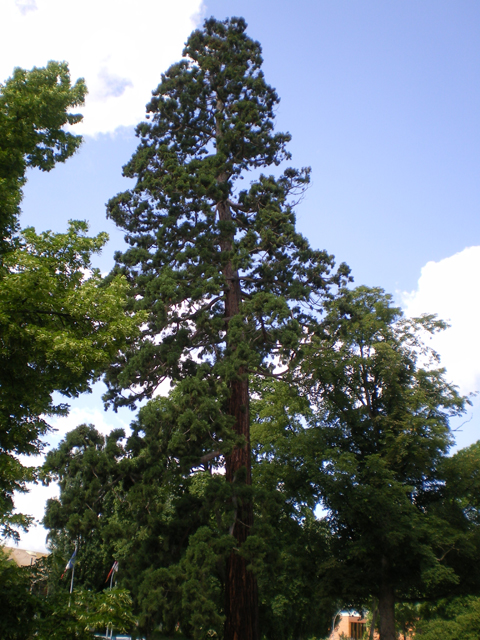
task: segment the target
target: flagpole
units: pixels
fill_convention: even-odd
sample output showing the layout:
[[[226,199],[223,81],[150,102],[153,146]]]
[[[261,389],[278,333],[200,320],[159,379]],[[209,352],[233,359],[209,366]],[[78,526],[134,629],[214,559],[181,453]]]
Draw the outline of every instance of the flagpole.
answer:
[[[108,581],[108,580],[110,576],[110,586],[109,590],[112,591],[114,573],[118,570],[118,563],[119,562],[115,561],[107,577],[106,582]],[[113,638],[113,624],[110,629],[110,636],[109,635],[109,627],[110,625],[107,624],[106,635],[106,639],[110,638],[110,640]]]
[[[75,563],[72,568],[71,582],[70,587],[70,594],[72,594],[73,588],[74,579]]]
[[[73,557],[74,560],[72,566],[72,571],[70,589],[69,608],[71,605],[71,596],[73,591],[74,577],[75,565],[77,549],[78,544],[76,541],[75,546],[74,553],[71,558],[69,562],[71,562]],[[68,564],[67,567],[68,569]]]
[[[76,541],[75,543],[75,547],[73,557],[75,558],[73,564],[72,569],[71,582],[70,589],[70,593],[71,595],[73,591],[74,577],[75,568],[76,556],[78,547],[78,543]]]
[[[111,573],[110,582],[110,591],[112,590],[112,586],[113,580],[114,571],[112,569]],[[110,629],[110,639],[112,639],[113,633],[113,624]],[[109,635],[109,628],[107,624],[107,631],[106,636],[108,639]]]

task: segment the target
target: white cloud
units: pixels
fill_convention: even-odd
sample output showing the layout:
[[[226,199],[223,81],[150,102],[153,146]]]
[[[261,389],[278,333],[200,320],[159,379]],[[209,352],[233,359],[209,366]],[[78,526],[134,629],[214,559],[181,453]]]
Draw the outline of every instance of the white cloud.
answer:
[[[15,3],[18,9],[22,15],[25,15],[30,12],[38,10],[38,8],[35,0],[15,0]]]
[[[104,435],[108,434],[115,428],[123,428],[128,435],[129,429],[129,423],[121,419],[118,414],[113,413],[112,411],[106,412],[99,407],[92,406],[91,408],[79,407],[74,406],[67,416],[50,420],[50,424],[57,430],[49,437],[49,442],[55,445],[69,432],[81,424],[92,424],[98,431]]]
[[[446,367],[448,380],[459,386],[461,392],[466,394],[480,390],[480,335],[478,327],[478,319],[480,315],[480,246],[473,246],[437,262],[429,262],[422,268],[417,290],[402,295],[404,311],[410,316],[418,316],[424,313],[435,313],[451,325],[448,329],[432,338],[431,345],[440,354],[442,366]]]
[[[31,515],[35,518],[35,524],[31,526],[27,533],[21,532],[19,547],[28,550],[46,552],[46,537],[48,532],[40,523],[44,516],[45,506],[48,499],[57,497],[59,494],[59,489],[58,484],[54,483],[47,487],[40,485],[34,485],[28,494],[16,494],[15,499],[15,507],[18,512]],[[13,543],[10,539],[7,543],[11,547]]]
[[[203,0],[137,0],[133,2],[126,0],[83,0],[81,5],[63,0],[3,0],[0,4],[0,23],[3,27],[0,42],[0,81],[10,76],[15,65],[26,68],[45,65],[49,60],[66,60],[70,66],[72,78],[85,77],[89,91],[86,105],[81,111],[85,116],[83,124],[74,127],[79,133],[90,134],[113,131],[118,127],[133,125],[142,119],[152,91],[159,83],[161,73],[171,64],[180,58],[184,43],[192,29],[198,25]]]

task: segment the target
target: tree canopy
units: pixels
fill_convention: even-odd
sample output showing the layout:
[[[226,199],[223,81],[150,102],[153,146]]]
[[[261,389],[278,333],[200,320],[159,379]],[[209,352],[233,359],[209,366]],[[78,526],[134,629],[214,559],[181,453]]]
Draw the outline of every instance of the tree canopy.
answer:
[[[311,504],[322,506],[321,519],[330,532],[327,556],[321,561],[315,581],[319,586],[319,596],[327,594],[347,607],[366,608],[376,601],[380,610],[380,635],[383,640],[396,638],[394,603],[431,602],[440,597],[478,593],[479,573],[468,569],[479,552],[476,478],[479,466],[478,445],[448,456],[453,439],[449,419],[463,412],[467,402],[445,378],[445,371],[438,366],[438,359],[426,342],[430,333],[444,329],[445,324],[431,316],[408,320],[382,290],[361,287],[351,290],[345,289],[327,303],[321,329],[306,349],[303,365],[303,382],[296,388],[274,380],[260,386],[255,402],[257,419],[253,433],[258,467],[256,471],[264,481],[279,486],[284,494],[290,495],[299,513]]]
[[[68,66],[65,62],[61,63],[50,61],[46,67],[27,70],[16,68],[12,76],[0,88],[0,258],[17,228],[23,187],[25,183],[25,173],[28,167],[36,167],[44,171],[50,171],[57,162],[63,162],[75,152],[81,143],[81,137],[64,129],[65,124],[73,125],[81,121],[82,115],[68,111],[82,105],[87,91],[84,80],[80,78],[72,87]]]
[[[59,392],[68,398],[90,390],[90,384],[100,377],[127,338],[133,336],[140,319],[124,313],[127,284],[120,276],[104,287],[100,272],[90,269],[90,255],[101,248],[106,240],[105,233],[93,238],[86,237],[87,223],[72,222],[66,234],[38,233],[28,228],[18,238],[17,247],[5,255],[0,291],[0,445],[1,449],[0,510],[5,533],[16,535],[10,524],[26,525],[28,521],[20,514],[13,514],[13,490],[25,490],[25,481],[33,479],[32,470],[25,467],[17,456],[40,453],[42,446],[42,437],[49,429],[48,416],[67,414],[68,406],[65,402],[54,403],[53,392]]]
[[[131,599],[125,590],[114,589],[100,593],[77,588],[71,595],[50,580],[49,569],[50,559],[43,559],[30,566],[18,566],[0,547],[0,593],[2,600],[2,614],[0,618],[0,633],[3,640],[94,640],[96,632],[105,632],[106,627],[112,625],[120,632],[132,631],[134,627],[134,620],[131,613]]]
[[[225,562],[235,542],[228,529],[232,522],[233,508],[228,502],[228,492],[223,476],[212,472],[210,464],[191,470],[188,437],[183,419],[185,399],[175,389],[168,398],[156,398],[143,407],[132,426],[132,435],[124,440],[120,432],[114,432],[105,438],[90,425],[81,425],[67,435],[57,448],[48,453],[43,471],[51,480],[59,480],[60,497],[48,501],[44,523],[48,529],[55,567],[52,578],[59,577],[75,541],[79,548],[75,574],[76,584],[95,590],[102,588],[109,567],[115,558],[119,563],[117,582],[131,593],[140,633],[149,638],[159,628],[166,637],[173,637],[178,626],[184,637],[205,640],[213,635],[223,637]],[[306,639],[327,631],[334,602],[323,593],[317,577],[322,565],[329,557],[330,533],[325,523],[316,521],[312,506],[299,508],[294,486],[277,486],[286,477],[281,473],[257,473],[263,464],[254,456],[255,531],[242,550],[257,576],[259,595],[259,630],[261,638]],[[254,438],[254,452],[262,450]]]

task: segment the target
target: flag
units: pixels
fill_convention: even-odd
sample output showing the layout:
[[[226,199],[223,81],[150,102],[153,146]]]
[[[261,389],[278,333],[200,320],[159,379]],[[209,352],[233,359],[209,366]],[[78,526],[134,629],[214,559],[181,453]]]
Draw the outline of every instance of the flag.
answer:
[[[110,570],[108,574],[105,582],[108,582],[109,579],[112,574],[118,571],[119,564],[118,561],[115,561]]]
[[[77,547],[75,547],[75,549],[72,555],[65,568],[65,570],[61,577],[61,579],[63,578],[67,570],[72,569],[75,563],[77,550]]]
[[[65,571],[72,569],[75,563],[76,557],[77,549],[76,547],[71,557],[66,566]]]

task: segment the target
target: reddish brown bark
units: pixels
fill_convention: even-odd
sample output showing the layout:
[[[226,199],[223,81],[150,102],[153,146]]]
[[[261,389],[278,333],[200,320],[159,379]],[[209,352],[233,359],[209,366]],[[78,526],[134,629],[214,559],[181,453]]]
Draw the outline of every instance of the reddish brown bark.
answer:
[[[225,593],[225,610],[226,614],[225,631],[225,640],[258,640],[258,605],[257,584],[254,574],[247,570],[247,563],[237,552],[233,551],[227,561]],[[232,384],[230,402],[230,414],[235,415],[236,421],[235,428],[237,432],[245,437],[245,446],[235,448],[226,461],[226,481],[233,483],[238,481],[238,473],[241,473],[241,481],[251,485],[251,470],[249,428],[249,406],[248,380],[244,379]],[[236,547],[240,548],[248,536],[253,523],[253,506],[251,502],[246,502],[237,497],[234,502],[235,510],[235,518],[232,532],[237,542]]]
[[[258,601],[257,584],[254,574],[247,570],[247,562],[234,550],[227,560],[225,591],[225,640],[258,640]],[[233,484],[242,482],[251,486],[250,418],[249,413],[249,392],[248,377],[244,369],[240,366],[237,378],[230,383],[230,394],[228,406],[228,414],[235,418],[234,427],[236,433],[244,438],[243,446],[235,448],[226,459],[226,481]],[[253,504],[234,494],[234,517],[231,531],[236,540],[236,550],[240,549],[250,532],[253,522]],[[225,292],[225,316],[227,328],[227,343],[229,343],[228,326],[231,318],[239,313],[241,302],[241,292],[238,274],[229,261],[225,266],[224,274],[227,285]],[[231,212],[227,203],[219,203],[217,209],[220,220],[231,220]],[[233,237],[221,241],[221,249],[226,252],[231,251],[233,244]],[[235,344],[228,344],[229,348],[234,352]],[[223,175],[218,182],[225,180]]]
[[[225,593],[226,618],[224,632],[224,640],[258,640],[258,622],[257,583],[254,575],[246,569],[246,561],[233,552],[227,561],[227,581]]]

